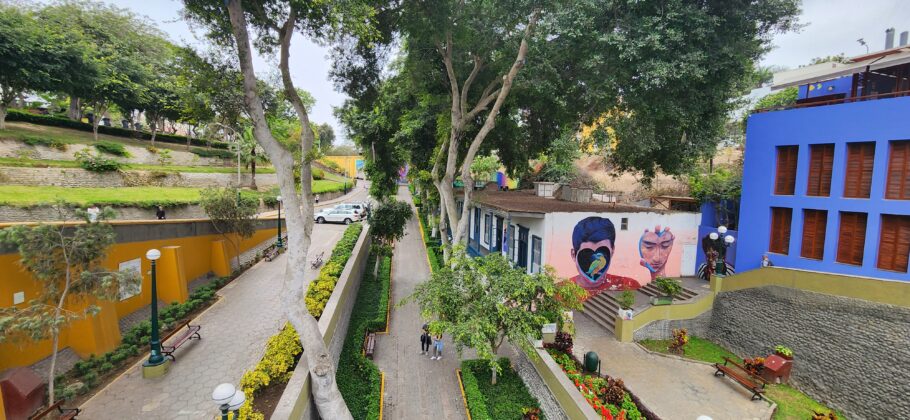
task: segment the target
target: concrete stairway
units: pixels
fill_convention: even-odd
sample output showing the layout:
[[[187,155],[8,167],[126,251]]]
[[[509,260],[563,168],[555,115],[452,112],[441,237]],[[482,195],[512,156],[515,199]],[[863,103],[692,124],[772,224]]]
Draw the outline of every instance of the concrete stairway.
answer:
[[[654,283],[648,283],[648,284],[638,289],[638,291],[645,295],[649,297],[657,297],[664,296],[664,293],[658,289]],[[697,296],[699,294],[697,292],[687,288],[683,287],[681,293],[674,298],[675,301],[683,301],[691,299]]]
[[[606,292],[602,292],[586,300],[583,305],[583,313],[605,329],[612,333],[615,328],[615,321],[620,307],[617,300],[612,296]]]

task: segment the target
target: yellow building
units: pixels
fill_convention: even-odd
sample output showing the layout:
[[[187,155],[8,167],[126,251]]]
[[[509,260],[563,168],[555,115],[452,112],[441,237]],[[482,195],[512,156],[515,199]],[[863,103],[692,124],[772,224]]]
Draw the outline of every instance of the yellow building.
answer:
[[[355,177],[359,171],[363,169],[365,162],[364,158],[361,156],[324,156],[322,159],[333,162],[339,165],[344,169],[345,175],[351,178]]]

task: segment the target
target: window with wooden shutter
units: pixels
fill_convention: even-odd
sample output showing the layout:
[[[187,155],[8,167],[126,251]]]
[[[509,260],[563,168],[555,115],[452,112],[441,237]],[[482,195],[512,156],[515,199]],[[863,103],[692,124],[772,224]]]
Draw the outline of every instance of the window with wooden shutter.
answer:
[[[803,231],[801,249],[801,257],[822,260],[824,255],[824,248],[827,218],[827,211],[821,210],[811,210],[807,209],[803,211]]]
[[[910,200],[910,140],[892,141],[890,145],[889,162],[885,198],[892,199]]]
[[[815,144],[810,146],[810,153],[809,174],[806,194],[810,196],[830,196],[830,190],[834,156],[835,144]]]
[[[870,198],[872,176],[874,164],[875,142],[859,142],[857,143],[848,143],[847,148],[847,159],[844,183],[844,197],[853,198]]]
[[[771,234],[769,252],[787,255],[789,250],[792,215],[792,209],[787,208],[771,207],[772,213]]]
[[[780,195],[793,195],[795,190],[798,150],[798,146],[777,146],[777,162],[775,188],[775,194]]]
[[[862,265],[864,252],[867,217],[867,213],[841,212],[837,254],[836,262],[855,265]]]
[[[910,259],[910,216],[902,215],[882,215],[882,221],[881,225],[878,262],[877,266],[881,269],[886,270],[902,272],[908,272],[908,259]]]

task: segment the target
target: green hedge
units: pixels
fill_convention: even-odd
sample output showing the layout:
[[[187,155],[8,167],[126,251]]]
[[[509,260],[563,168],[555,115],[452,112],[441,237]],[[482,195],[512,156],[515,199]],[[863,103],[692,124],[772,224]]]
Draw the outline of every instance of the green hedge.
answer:
[[[325,263],[321,269],[318,277],[311,282],[308,288],[305,300],[308,309],[315,318],[319,319],[337,283],[339,277],[352,253],[363,228],[362,224],[356,223],[348,226],[340,240],[336,243],[331,256]]]
[[[236,157],[235,153],[225,150],[221,150],[207,149],[194,147],[190,149],[190,152],[198,156],[203,157],[215,157],[225,159],[231,159]]]
[[[472,420],[506,420],[510,419],[521,420],[524,415],[524,409],[531,408],[539,408],[539,403],[529,392],[523,381],[513,369],[508,358],[501,358],[498,363],[502,369],[494,386],[491,382],[491,372],[488,362],[481,360],[464,360],[461,365],[462,379],[465,391],[465,395]]]
[[[93,131],[92,125],[78,121],[74,121],[67,118],[45,115],[38,115],[14,109],[10,109],[7,117],[7,121],[16,121],[27,122],[35,124],[53,126],[73,129],[91,132]],[[104,134],[121,137],[126,137],[141,140],[151,140],[151,133],[120,128],[100,125],[98,129],[99,134]],[[187,137],[181,136],[158,133],[156,136],[156,141],[183,145],[187,144]],[[212,147],[218,149],[227,149],[229,145],[223,142],[212,142],[208,143],[199,139],[191,139],[191,145]]]
[[[21,136],[21,140],[28,145],[33,146],[44,146],[49,148],[53,148],[60,151],[67,151],[67,144],[56,139],[48,138],[37,136],[25,135],[27,136]]]
[[[431,231],[423,207],[418,206],[418,215],[423,231],[423,235],[425,239],[425,245],[428,256],[429,263],[431,271],[436,271],[439,269],[439,265],[443,258],[440,241],[431,237]]]
[[[124,157],[129,157],[130,155],[127,151],[122,143],[119,143],[107,141],[100,141],[94,144],[94,146],[98,151],[109,154]]]
[[[354,418],[360,420],[365,419],[374,420],[378,419],[381,405],[381,378],[380,371],[373,362],[362,354],[363,341],[367,331],[383,330],[386,326],[391,272],[391,256],[384,256],[380,265],[379,276],[374,278],[372,270],[365,271],[352,312],[340,359],[345,362],[339,364],[336,374],[336,382]],[[376,256],[371,253],[366,267],[374,267]]]

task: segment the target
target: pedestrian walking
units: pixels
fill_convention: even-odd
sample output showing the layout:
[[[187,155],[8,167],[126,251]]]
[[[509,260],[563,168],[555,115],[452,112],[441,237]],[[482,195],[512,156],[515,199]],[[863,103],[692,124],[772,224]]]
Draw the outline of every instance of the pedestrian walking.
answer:
[[[315,197],[315,202],[318,206],[319,202],[319,194],[316,194]]]
[[[433,360],[442,360],[443,342],[442,335],[438,334],[434,340],[434,356],[430,358]]]
[[[94,223],[97,222],[98,217],[101,212],[101,211],[96,204],[91,204],[93,205],[86,210],[86,211],[90,223]]]
[[[430,347],[432,339],[428,332],[425,329],[421,334],[420,338],[421,346],[420,354],[425,355],[429,354]]]

